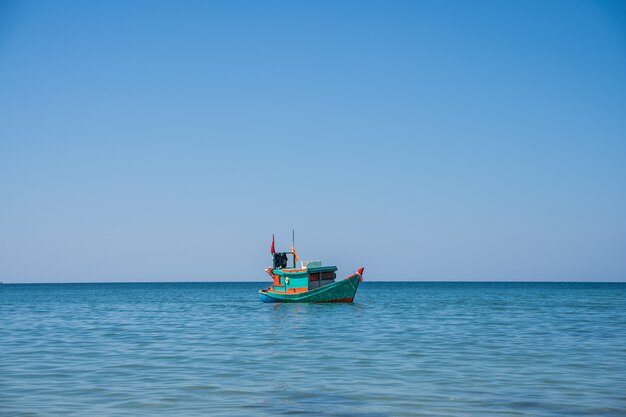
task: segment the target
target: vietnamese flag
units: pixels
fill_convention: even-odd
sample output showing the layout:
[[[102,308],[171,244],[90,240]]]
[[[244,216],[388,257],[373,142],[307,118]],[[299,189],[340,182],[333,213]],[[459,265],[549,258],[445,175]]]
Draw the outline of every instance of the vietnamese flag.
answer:
[[[275,247],[274,236],[273,234],[271,247],[270,251],[273,256],[275,253]]]

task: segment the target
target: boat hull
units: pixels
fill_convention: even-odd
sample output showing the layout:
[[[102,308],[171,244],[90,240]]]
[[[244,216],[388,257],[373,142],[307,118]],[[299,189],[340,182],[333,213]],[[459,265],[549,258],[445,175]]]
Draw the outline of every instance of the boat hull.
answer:
[[[354,297],[359,286],[361,275],[355,274],[335,283],[305,292],[293,293],[283,293],[264,290],[259,291],[259,299],[264,302],[275,303],[283,303],[310,302],[314,303],[331,302],[353,302]]]

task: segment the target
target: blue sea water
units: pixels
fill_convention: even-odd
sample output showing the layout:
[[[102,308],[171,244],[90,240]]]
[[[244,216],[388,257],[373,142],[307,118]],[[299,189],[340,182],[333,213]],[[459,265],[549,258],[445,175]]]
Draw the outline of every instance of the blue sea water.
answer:
[[[195,283],[0,285],[0,416],[274,416],[291,415],[340,416],[626,416],[626,284],[550,283],[363,283],[353,304],[264,304],[256,300],[260,283]]]

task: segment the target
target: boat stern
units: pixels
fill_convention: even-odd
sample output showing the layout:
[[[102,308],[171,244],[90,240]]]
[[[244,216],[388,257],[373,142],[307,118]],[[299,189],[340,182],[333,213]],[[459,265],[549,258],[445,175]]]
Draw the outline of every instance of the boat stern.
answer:
[[[259,300],[266,303],[272,303],[281,302],[281,300],[270,296],[267,291],[268,290],[259,290]]]

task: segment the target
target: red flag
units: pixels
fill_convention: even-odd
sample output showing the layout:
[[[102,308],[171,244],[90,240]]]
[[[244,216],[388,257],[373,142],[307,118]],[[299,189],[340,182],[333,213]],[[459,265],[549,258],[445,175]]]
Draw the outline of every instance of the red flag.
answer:
[[[273,234],[271,247],[270,251],[273,256],[275,253],[275,247],[274,236]]]

